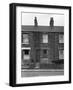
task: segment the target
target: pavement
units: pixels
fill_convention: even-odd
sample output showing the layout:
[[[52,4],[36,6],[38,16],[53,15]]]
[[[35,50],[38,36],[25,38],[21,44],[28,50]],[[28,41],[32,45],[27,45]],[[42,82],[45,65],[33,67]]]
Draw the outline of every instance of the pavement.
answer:
[[[57,70],[53,69],[32,69],[26,70],[28,69],[23,69],[21,72],[21,77],[30,77],[43,76],[51,76],[64,75],[64,70],[62,69],[55,69]]]

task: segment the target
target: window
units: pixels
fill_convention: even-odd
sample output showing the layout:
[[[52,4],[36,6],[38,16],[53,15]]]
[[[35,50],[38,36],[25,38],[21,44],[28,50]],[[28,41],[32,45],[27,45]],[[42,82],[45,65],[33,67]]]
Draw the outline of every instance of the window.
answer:
[[[43,36],[43,43],[48,43],[48,36],[49,35],[45,34]]]
[[[28,34],[23,34],[22,42],[25,44],[29,44],[29,39]]]
[[[42,51],[44,52],[42,53],[47,54],[47,50],[46,49]]]
[[[48,50],[47,49],[43,49],[43,55],[42,53],[43,57],[47,57],[48,53]]]
[[[59,36],[59,43],[64,43],[64,36],[65,35],[61,34]]]
[[[22,56],[23,54],[23,60],[29,60],[30,58],[30,50],[26,49],[28,50],[22,50],[22,54],[23,52]]]
[[[25,50],[25,55],[29,55],[29,50]]]
[[[64,59],[64,50],[59,50],[59,59]]]

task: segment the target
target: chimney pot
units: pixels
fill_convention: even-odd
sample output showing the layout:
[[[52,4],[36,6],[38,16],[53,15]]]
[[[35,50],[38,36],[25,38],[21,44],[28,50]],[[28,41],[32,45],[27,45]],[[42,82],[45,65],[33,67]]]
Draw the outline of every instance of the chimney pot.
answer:
[[[37,26],[38,26],[37,17],[35,17],[34,21],[34,25]]]
[[[53,27],[54,25],[54,20],[52,16],[50,19],[50,27]]]

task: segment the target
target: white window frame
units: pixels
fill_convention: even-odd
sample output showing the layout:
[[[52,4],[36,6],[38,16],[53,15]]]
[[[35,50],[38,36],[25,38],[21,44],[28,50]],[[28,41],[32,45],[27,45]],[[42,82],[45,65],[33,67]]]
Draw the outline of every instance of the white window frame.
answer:
[[[29,44],[29,38],[28,34],[24,33],[25,34],[21,34],[23,35],[22,37],[23,41],[22,39],[22,44]],[[25,35],[25,39],[24,37]]]
[[[59,43],[64,43],[64,34],[59,34]]]
[[[43,34],[42,38],[43,38],[42,42],[44,43],[48,43],[48,34]]]
[[[24,54],[26,55],[24,55],[24,60],[29,60],[30,58],[30,53],[29,51],[29,55]],[[22,50],[29,50],[30,52],[31,48],[29,47],[23,47]]]
[[[64,59],[64,50],[59,50],[59,55],[59,59]],[[63,51],[63,54],[61,56],[61,52],[60,51]]]

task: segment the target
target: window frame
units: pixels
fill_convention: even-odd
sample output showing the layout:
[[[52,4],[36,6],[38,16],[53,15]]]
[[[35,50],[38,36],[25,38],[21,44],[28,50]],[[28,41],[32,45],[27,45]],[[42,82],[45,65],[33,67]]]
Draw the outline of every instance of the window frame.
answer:
[[[59,35],[59,41],[60,45],[62,43],[64,43],[64,35],[65,34],[61,33]],[[61,34],[62,36],[63,37],[60,36]]]
[[[64,59],[64,49],[61,49],[59,50],[59,60],[61,60]],[[63,53],[60,52],[60,51],[63,51]],[[61,56],[60,55],[61,54]],[[61,57],[62,56],[62,57]]]
[[[29,34],[28,33],[24,33],[22,32],[22,44],[29,44]],[[26,35],[27,37],[26,38],[23,37],[23,35]],[[24,42],[27,39],[28,42]],[[25,39],[25,40],[24,39]],[[24,41],[23,41],[24,40]]]
[[[48,43],[48,34],[47,33],[43,33],[45,34],[42,34],[42,43]],[[47,40],[45,40],[46,38]],[[45,38],[44,39],[44,37],[45,37]]]

